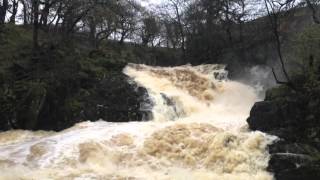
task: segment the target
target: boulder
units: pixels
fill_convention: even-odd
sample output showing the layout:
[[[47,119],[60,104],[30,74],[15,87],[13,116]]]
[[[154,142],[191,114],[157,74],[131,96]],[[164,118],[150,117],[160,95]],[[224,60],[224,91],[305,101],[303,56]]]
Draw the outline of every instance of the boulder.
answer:
[[[123,74],[112,74],[109,76],[102,80],[97,86],[94,93],[86,99],[86,106],[82,109],[81,114],[82,115],[81,119],[97,120],[100,119],[107,121],[114,122],[120,122],[137,121],[146,120],[150,119],[151,109],[145,109],[146,104],[151,104],[148,98],[148,95],[146,89],[138,86],[129,79],[130,78]]]
[[[316,109],[309,108],[306,102],[310,102],[307,96],[303,97],[299,97],[289,95],[287,96],[268,98],[264,101],[255,103],[250,113],[250,116],[247,121],[251,130],[258,130],[269,134],[278,136],[280,140],[269,146],[269,153],[272,155],[269,163],[268,171],[274,173],[275,178],[279,180],[315,180],[320,179],[320,157],[319,134],[318,129],[319,125],[319,121],[314,121],[315,117],[317,117]]]
[[[253,107],[250,112],[250,117],[247,119],[250,129],[254,130],[265,131],[270,131],[274,129],[275,127],[279,127],[281,123],[281,118],[280,114],[279,109],[276,104],[270,101],[263,101],[261,102],[257,102]]]

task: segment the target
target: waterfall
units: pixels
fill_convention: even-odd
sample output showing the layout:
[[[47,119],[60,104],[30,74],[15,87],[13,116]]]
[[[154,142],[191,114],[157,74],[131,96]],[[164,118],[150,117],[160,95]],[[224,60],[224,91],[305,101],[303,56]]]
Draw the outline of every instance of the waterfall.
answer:
[[[78,123],[73,127],[60,132],[51,132],[39,131],[35,132],[18,130],[0,133],[0,179],[10,180],[21,179],[117,179],[178,180],[233,179],[246,180],[250,179],[263,180],[273,179],[273,175],[266,171],[269,159],[267,147],[275,138],[260,132],[251,132],[247,129],[246,120],[254,103],[259,100],[254,89],[244,84],[227,79],[227,72],[222,65],[207,65],[193,66],[189,65],[174,67],[153,67],[144,65],[130,64],[122,71],[127,75],[137,84],[147,89],[152,106],[147,106],[142,104],[141,108],[152,108],[152,114],[153,120],[149,121],[121,123],[114,123],[102,121]]]

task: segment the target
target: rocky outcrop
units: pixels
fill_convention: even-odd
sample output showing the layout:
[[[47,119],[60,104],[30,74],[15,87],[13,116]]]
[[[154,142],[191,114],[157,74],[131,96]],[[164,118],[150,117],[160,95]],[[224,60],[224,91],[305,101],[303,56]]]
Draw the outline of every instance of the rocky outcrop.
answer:
[[[85,108],[82,109],[81,114],[81,119],[88,119],[93,120],[102,119],[107,121],[116,122],[122,122],[135,121],[148,120],[151,113],[150,110],[152,109],[145,109],[141,108],[141,107],[151,103],[148,99],[148,95],[146,89],[138,86],[129,79],[130,78],[123,74],[111,74],[100,82],[97,86],[94,94],[87,98]]]
[[[269,147],[269,151],[271,155],[268,170],[274,174],[276,179],[283,180],[316,180],[320,179],[320,136],[319,105],[317,98],[312,97],[310,94],[304,94],[292,93],[286,90],[278,90],[282,88],[278,88],[268,92],[267,95],[266,100],[255,104],[251,111],[250,116],[247,121],[251,130],[255,130],[262,131],[279,137],[279,140]]]
[[[110,122],[117,122],[140,121],[151,119],[151,109],[142,108],[148,106],[152,106],[151,102],[148,98],[147,92],[145,88],[137,86],[130,78],[122,73],[123,65],[119,69],[115,69],[106,73],[103,79],[97,81],[93,80],[90,83],[91,88],[85,89],[80,89],[78,93],[74,96],[66,99],[64,107],[56,110],[60,116],[51,117],[53,112],[43,110],[40,122],[37,125],[35,129],[54,130],[62,130],[71,126],[79,122],[88,120],[93,121],[102,120]],[[50,110],[50,107],[46,108]]]
[[[16,83],[15,87],[24,87],[13,91],[12,99],[2,98],[11,95],[3,96],[0,100],[1,104],[0,117],[0,130],[20,129],[35,130],[52,130],[59,131],[70,127],[79,122],[88,120],[95,121],[102,119],[106,121],[115,122],[141,121],[150,119],[152,103],[148,98],[147,92],[145,88],[137,86],[129,77],[122,73],[122,69],[126,66],[126,63],[112,62],[105,60],[99,66],[88,69],[82,68],[75,73],[69,76],[56,78],[52,81],[37,83],[25,83],[29,81],[25,80],[20,84]]]

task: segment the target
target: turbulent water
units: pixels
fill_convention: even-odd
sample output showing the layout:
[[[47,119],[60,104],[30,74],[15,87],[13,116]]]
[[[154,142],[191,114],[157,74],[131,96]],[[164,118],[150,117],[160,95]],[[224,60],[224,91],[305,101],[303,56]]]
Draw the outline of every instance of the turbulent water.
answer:
[[[227,73],[221,65],[182,66],[169,68],[152,67],[143,65],[130,64],[124,69],[124,73],[131,77],[137,84],[146,88],[153,105],[152,107],[142,106],[146,108],[152,108],[153,120],[145,122],[115,123],[110,123],[102,121],[80,123],[69,129],[59,132],[48,132],[12,131],[0,133],[0,179],[11,180],[52,179],[56,180],[65,179],[88,179],[159,180],[203,180],[207,179],[220,180],[226,179],[231,180],[239,179],[244,180],[258,179],[265,180],[273,179],[273,175],[265,171],[269,160],[269,155],[266,148],[275,138],[259,132],[248,132],[246,125],[246,120],[253,104],[258,98],[254,89],[241,83],[231,81],[226,79]]]

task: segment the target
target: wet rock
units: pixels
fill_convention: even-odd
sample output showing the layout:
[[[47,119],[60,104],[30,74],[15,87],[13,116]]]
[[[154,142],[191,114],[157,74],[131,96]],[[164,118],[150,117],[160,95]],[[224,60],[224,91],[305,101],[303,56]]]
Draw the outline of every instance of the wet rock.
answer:
[[[147,98],[147,93],[146,89],[138,86],[134,83],[130,81],[129,77],[123,74],[117,73],[119,74],[112,74],[101,81],[97,86],[94,94],[93,94],[87,98],[87,103],[81,114],[82,114],[81,119],[85,119],[94,120],[102,119],[106,121],[115,122],[122,122],[135,121],[148,120],[149,114],[151,109],[145,109],[146,104],[150,103]]]
[[[266,133],[278,136],[280,140],[269,146],[269,152],[271,155],[268,170],[274,174],[276,179],[283,180],[313,180],[320,179],[320,157],[319,132],[320,122],[314,120],[319,118],[318,108],[314,104],[315,100],[306,95],[302,96],[291,94],[286,94],[271,96],[267,94],[267,100],[261,102],[257,102],[253,107],[250,113],[250,117],[247,119],[250,129],[266,132]]]
[[[255,130],[266,132],[288,140],[295,141],[299,135],[305,131],[305,127],[301,125],[301,119],[303,119],[306,113],[302,106],[304,104],[298,101],[288,100],[274,100],[276,101],[269,100],[265,100],[267,101],[257,102],[252,108],[250,113],[250,117],[247,119],[250,129]]]
[[[293,164],[288,157],[283,157],[281,161],[280,162],[279,157],[272,157],[269,163],[270,163],[270,167],[274,168],[272,169],[267,169],[271,171],[275,174],[275,179],[282,180],[319,180],[320,174],[319,168],[320,168],[318,165],[304,165],[300,166],[299,164]]]
[[[280,126],[281,121],[281,117],[279,115],[279,109],[275,104],[270,101],[264,101],[260,102],[257,102],[253,107],[250,113],[250,117],[247,119],[250,129],[254,130],[265,131],[269,131],[273,129],[276,127]]]
[[[145,88],[137,86],[129,77],[122,73],[122,70],[126,64],[106,64],[102,78],[97,76],[97,72],[93,73],[87,72],[82,72],[74,84],[70,81],[59,83],[55,87],[39,88],[43,86],[35,85],[35,88],[29,88],[31,93],[27,93],[28,95],[23,102],[23,106],[18,106],[12,116],[4,116],[0,112],[0,116],[7,121],[0,121],[0,130],[20,129],[37,130],[50,130],[59,131],[70,127],[77,123],[84,121],[96,121],[100,119],[111,122],[122,122],[147,120],[151,119],[151,110],[152,104],[148,98],[147,92]]]

